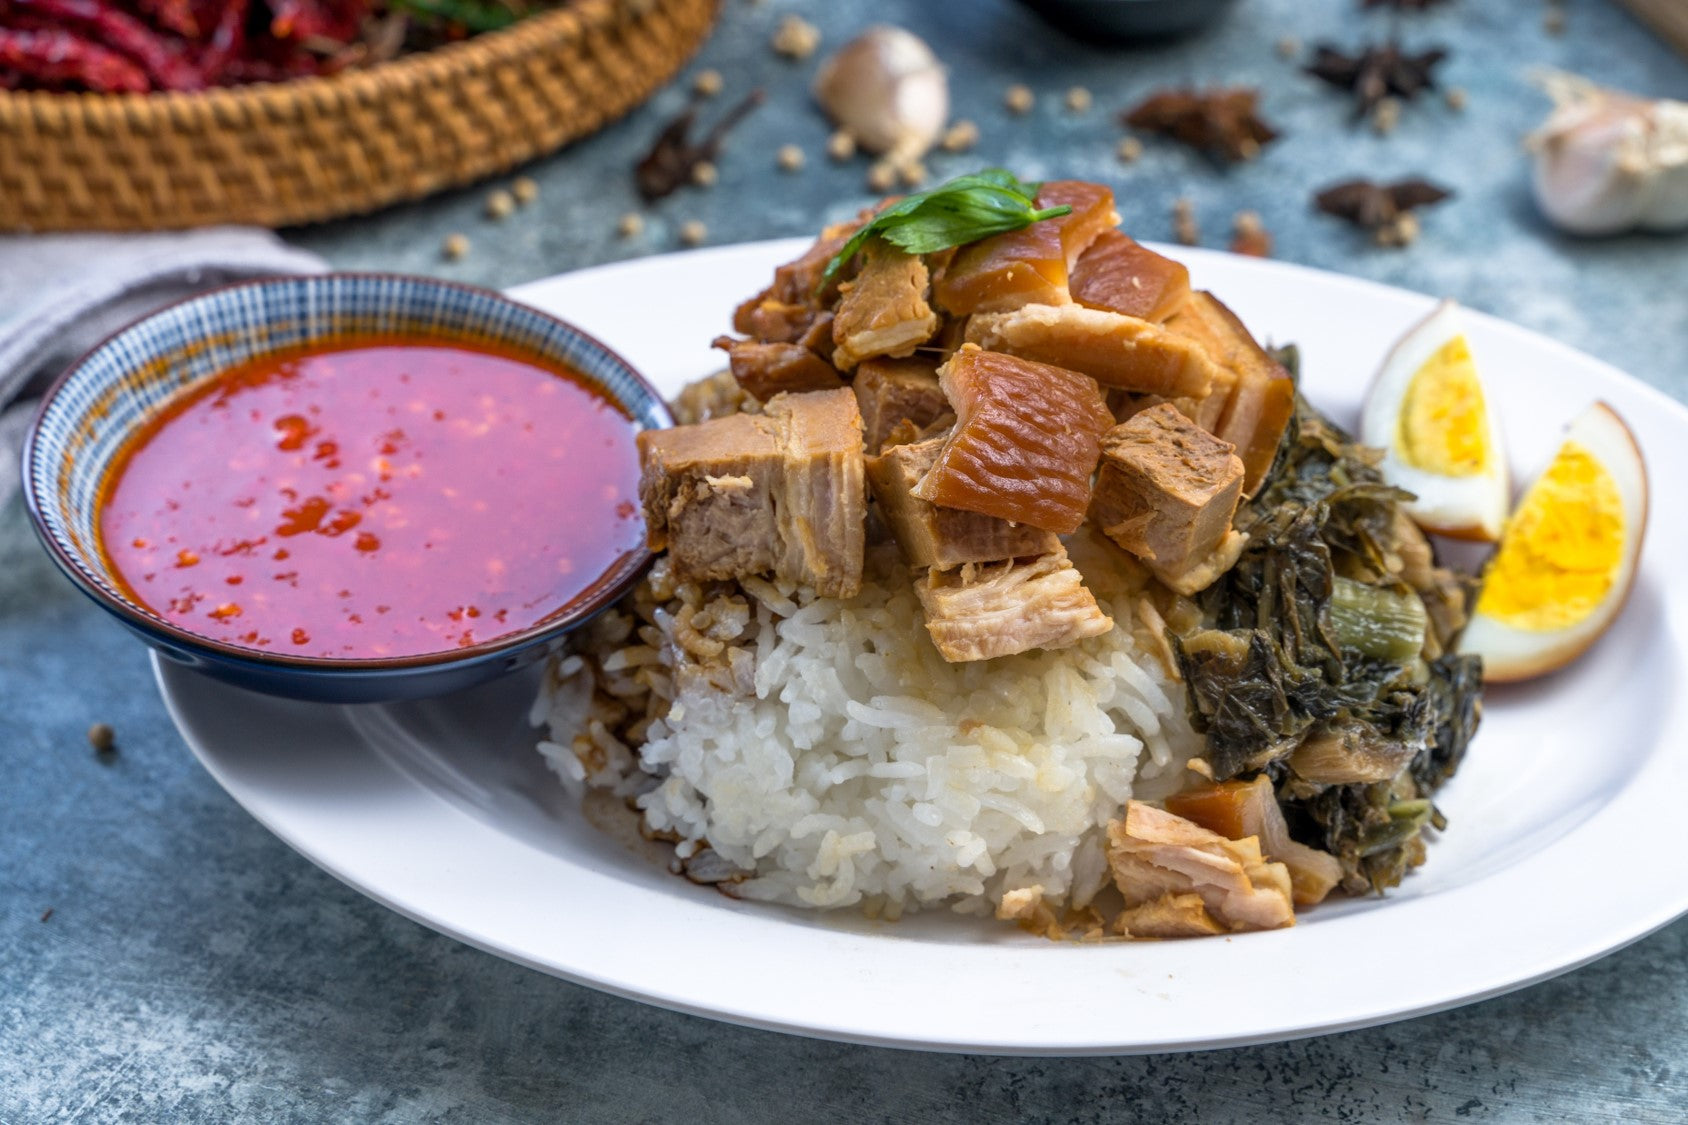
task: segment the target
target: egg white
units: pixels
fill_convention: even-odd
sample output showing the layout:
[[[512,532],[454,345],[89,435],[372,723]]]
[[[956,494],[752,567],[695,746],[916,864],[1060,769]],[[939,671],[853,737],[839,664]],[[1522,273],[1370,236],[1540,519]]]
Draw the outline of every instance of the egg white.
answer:
[[[1623,507],[1624,543],[1612,585],[1600,603],[1581,619],[1557,630],[1523,630],[1476,612],[1459,641],[1459,651],[1483,656],[1485,681],[1510,682],[1531,678],[1564,666],[1585,651],[1610,625],[1624,605],[1636,572],[1648,516],[1649,490],[1645,464],[1630,429],[1605,402],[1596,402],[1579,415],[1567,429],[1566,440],[1581,444],[1611,475]]]
[[[1417,499],[1406,507],[1411,516],[1423,529],[1454,538],[1490,542],[1499,539],[1509,507],[1510,482],[1506,452],[1495,403],[1484,385],[1485,446],[1489,455],[1483,473],[1465,477],[1449,476],[1407,464],[1397,455],[1396,440],[1401,412],[1414,376],[1447,342],[1466,334],[1457,303],[1444,299],[1429,316],[1408,330],[1384,359],[1366,399],[1362,416],[1360,441],[1386,452],[1380,468],[1387,481],[1414,493]],[[1473,359],[1480,381],[1482,370],[1473,347]]]

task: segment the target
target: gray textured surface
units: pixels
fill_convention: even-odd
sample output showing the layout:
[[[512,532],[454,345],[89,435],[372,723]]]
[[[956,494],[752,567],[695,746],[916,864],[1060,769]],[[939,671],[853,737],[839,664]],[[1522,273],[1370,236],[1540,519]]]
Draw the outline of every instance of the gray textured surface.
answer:
[[[1567,977],[1497,1000],[1403,1024],[1298,1043],[1187,1056],[1106,1060],[1002,1060],[846,1047],[729,1028],[594,994],[466,949],[363,900],[285,848],[232,804],[188,756],[155,695],[143,650],[51,572],[15,505],[0,511],[0,1032],[0,1120],[318,1121],[679,1120],[710,1122],[997,1120],[1299,1120],[1682,1121],[1688,1114],[1688,920]],[[1274,56],[1281,35],[1353,41],[1390,25],[1342,0],[1243,0],[1233,21],[1207,38],[1158,52],[1097,53],[1045,32],[1005,5],[838,2],[814,17],[833,42],[872,15],[904,21],[930,36],[954,71],[958,112],[981,123],[981,156],[1032,174],[1098,175],[1119,185],[1130,230],[1166,238],[1172,197],[1190,194],[1213,244],[1239,208],[1260,210],[1286,258],[1450,295],[1547,332],[1688,398],[1688,241],[1681,237],[1572,242],[1544,230],[1530,210],[1516,140],[1543,108],[1521,77],[1529,64],[1555,63],[1649,92],[1688,97],[1688,68],[1600,0],[1571,0],[1567,36],[1547,38],[1534,0],[1459,0],[1436,16],[1401,21],[1408,44],[1445,36],[1456,48],[1445,76],[1472,96],[1463,116],[1436,103],[1411,107],[1391,139],[1345,128],[1342,105]],[[535,168],[542,201],[501,225],[480,218],[483,189],[295,235],[342,266],[439,273],[498,285],[671,246],[678,221],[703,218],[716,242],[799,233],[859,203],[862,166],[831,167],[818,152],[825,129],[798,97],[810,68],[773,60],[763,43],[782,6],[729,3],[723,28],[702,59],[728,73],[730,91],[761,81],[775,96],[736,136],[713,192],[687,191],[658,207],[640,239],[616,240],[615,217],[633,207],[628,166],[683,95],[673,90],[623,124]],[[1129,171],[1112,161],[1113,111],[1159,81],[1258,81],[1269,113],[1290,135],[1258,164],[1224,173],[1158,143]],[[1408,252],[1373,251],[1339,225],[1306,213],[1306,189],[1354,172],[1425,172],[1462,190],[1461,200],[1427,216],[1423,241]],[[1002,86],[1018,79],[1043,94],[1035,119],[1011,120],[998,109]],[[83,731],[96,720],[116,726],[122,752],[104,763],[88,750]],[[773,149],[790,140],[809,150],[810,166],[794,178],[773,171]],[[1059,92],[1077,81],[1096,94],[1097,108],[1077,119],[1059,108]],[[464,262],[443,264],[437,246],[454,229],[475,242]]]

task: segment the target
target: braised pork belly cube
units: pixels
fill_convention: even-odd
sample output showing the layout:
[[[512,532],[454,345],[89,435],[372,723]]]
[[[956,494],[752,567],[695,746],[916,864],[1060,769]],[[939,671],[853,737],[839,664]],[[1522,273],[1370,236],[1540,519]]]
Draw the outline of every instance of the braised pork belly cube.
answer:
[[[930,570],[916,582],[916,592],[924,610],[928,632],[944,660],[954,663],[988,659],[1039,649],[1059,649],[1111,630],[1114,621],[1103,613],[1062,547],[1055,551],[1035,559],[963,567],[948,571]]]
[[[1264,350],[1235,315],[1208,292],[1198,291],[1167,323],[1167,329],[1198,343],[1228,376],[1214,387],[1214,393],[1224,392],[1223,403],[1215,409],[1204,405],[1207,417],[1217,416],[1217,421],[1203,427],[1234,445],[1245,467],[1244,496],[1251,496],[1258,490],[1275,457],[1286,426],[1294,412],[1295,386],[1287,371]]]
[[[1110,430],[1102,439],[1102,456],[1091,504],[1091,521],[1122,548],[1146,562],[1164,584],[1190,595],[1211,582],[1211,577],[1194,589],[1189,588],[1202,566],[1226,554],[1230,541],[1242,545],[1230,526],[1240,497],[1244,470],[1231,445],[1203,431],[1171,404],[1163,403],[1140,412]]]
[[[938,507],[912,494],[914,486],[935,462],[945,439],[938,437],[910,444],[894,445],[866,462],[867,481],[879,511],[907,561],[913,566],[949,569],[968,563],[982,563],[1056,553],[1061,547],[1059,538],[1051,532],[968,511]]]
[[[843,284],[832,327],[833,363],[846,372],[865,359],[880,356],[907,356],[933,336],[939,321],[928,301],[929,271],[921,257],[903,252],[879,240],[871,240],[863,252],[863,267],[854,279]]]
[[[911,356],[905,359],[876,358],[862,362],[857,369],[852,384],[863,418],[865,447],[870,454],[880,452],[889,434],[902,422],[909,422],[917,429],[927,426],[948,411],[949,407],[940,385],[935,362]]]
[[[1025,303],[1063,304],[1071,301],[1068,284],[1070,272],[1097,237],[1119,223],[1112,192],[1102,185],[1077,181],[1052,181],[1042,185],[1035,200],[1039,209],[1067,205],[1073,209],[1068,215],[1035,222],[1019,230],[993,236],[959,248],[934,283],[934,300],[943,311],[956,316],[1013,309]]]
[[[779,343],[736,339],[722,335],[713,341],[713,346],[727,352],[730,369],[742,388],[759,401],[766,402],[778,394],[834,389],[843,385],[842,379],[830,363],[799,343]]]
[[[1146,248],[1116,228],[1104,231],[1081,256],[1070,274],[1069,289],[1074,302],[1087,307],[1159,323],[1164,321],[1187,301],[1191,292],[1187,266]]]
[[[642,469],[640,492],[650,549],[667,551],[675,575],[682,580],[714,580],[769,574],[812,587],[823,596],[850,597],[860,591],[865,537],[865,487],[859,411],[848,388],[773,397],[760,415],[736,414],[688,426],[641,432],[638,438]]]
[[[1081,372],[1106,387],[1167,397],[1207,395],[1214,377],[1214,364],[1202,347],[1146,320],[1074,305],[1027,304],[1011,311],[975,315],[967,322],[966,339],[989,351],[997,351]]]
[[[1214,932],[1274,929],[1294,924],[1291,882],[1286,866],[1265,860],[1256,836],[1233,841],[1178,816],[1139,801],[1129,801],[1123,818],[1108,823],[1107,855],[1114,880],[1128,907],[1117,924],[1128,936],[1182,936]],[[1198,895],[1211,926],[1193,911],[1187,895]]]
[[[1100,455],[1100,437],[1114,423],[1095,380],[1071,371],[966,345],[940,368],[940,384],[957,418],[933,466],[913,489],[915,496],[941,506],[972,511],[1062,534],[1070,534],[1082,523],[1090,503],[1092,474]]]

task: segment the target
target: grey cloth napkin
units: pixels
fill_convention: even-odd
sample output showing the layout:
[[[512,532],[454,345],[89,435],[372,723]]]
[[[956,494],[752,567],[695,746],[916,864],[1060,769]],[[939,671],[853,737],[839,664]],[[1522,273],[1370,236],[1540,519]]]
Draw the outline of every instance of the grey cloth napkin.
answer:
[[[176,299],[227,283],[259,277],[317,272],[326,267],[319,257],[287,246],[269,230],[222,227],[183,232],[125,235],[57,235],[0,237],[0,506],[9,501],[20,480],[19,451],[39,393],[72,362],[116,329]]]

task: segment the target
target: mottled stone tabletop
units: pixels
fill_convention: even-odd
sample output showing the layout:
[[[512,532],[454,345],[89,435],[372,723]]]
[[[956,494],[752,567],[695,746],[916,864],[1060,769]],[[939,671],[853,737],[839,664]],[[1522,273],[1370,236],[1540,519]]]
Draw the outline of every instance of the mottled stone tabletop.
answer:
[[[873,1050],[744,1030],[600,995],[474,951],[374,905],[289,850],[237,807],[190,757],[160,704],[143,650],[53,573],[14,501],[0,520],[0,1121],[503,1121],[1303,1120],[1688,1121],[1688,920],[1569,975],[1496,1000],[1384,1027],[1294,1043],[1183,1056],[1020,1060]],[[1688,399],[1688,237],[1569,240],[1543,226],[1530,203],[1519,139],[1546,108],[1526,79],[1534,65],[1561,66],[1646,93],[1688,98],[1688,66],[1606,0],[1456,0],[1422,16],[1362,12],[1356,0],[1242,0],[1228,20],[1198,39],[1154,49],[1100,50],[1047,31],[1005,0],[946,4],[836,0],[801,6],[833,46],[871,19],[905,23],[934,43],[952,72],[956,113],[979,123],[977,152],[932,160],[936,176],[989,160],[1024,174],[1101,178],[1117,186],[1127,227],[1141,237],[1170,239],[1172,200],[1189,197],[1208,245],[1224,245],[1235,212],[1257,210],[1275,237],[1277,257],[1443,294],[1536,328]],[[721,27],[696,64],[726,76],[724,100],[758,83],[771,97],[732,137],[713,190],[689,189],[646,211],[641,234],[618,237],[617,218],[638,209],[629,169],[656,129],[687,101],[679,86],[604,133],[530,169],[540,198],[499,224],[483,217],[486,187],[290,235],[340,267],[418,271],[497,285],[677,247],[682,222],[703,221],[711,243],[799,234],[864,202],[864,164],[832,165],[821,152],[827,130],[804,96],[814,64],[777,60],[766,47],[773,24],[796,2],[727,0]],[[1443,79],[1468,95],[1463,112],[1434,99],[1408,106],[1391,136],[1349,125],[1345,105],[1277,54],[1279,40],[1358,42],[1398,27],[1406,44],[1449,43]],[[1258,162],[1228,170],[1153,140],[1131,167],[1116,160],[1117,110],[1159,83],[1258,83],[1267,115],[1286,133]],[[1458,199],[1424,215],[1422,238],[1407,250],[1383,250],[1308,208],[1309,190],[1353,173],[1387,177],[1422,172],[1458,190]],[[1034,112],[1018,119],[1002,109],[1003,88],[1017,81],[1038,92]],[[84,736],[94,721],[114,726],[120,751],[102,759]],[[790,142],[809,156],[797,175],[776,171],[775,150]],[[1062,94],[1080,84],[1095,97],[1089,113],[1069,112]],[[448,263],[439,247],[455,231],[470,239],[468,256]]]

